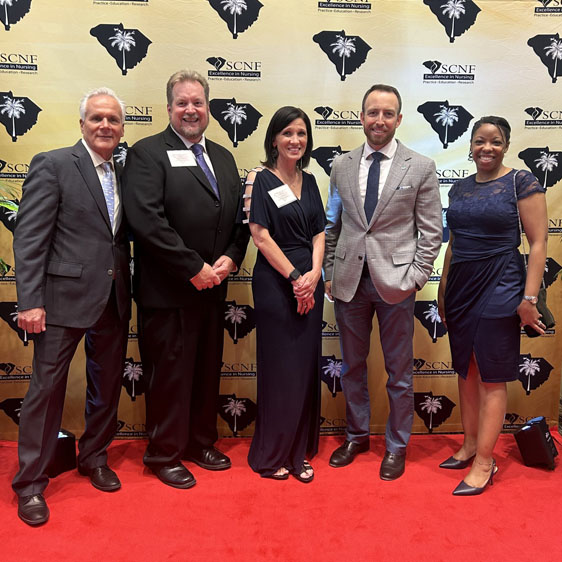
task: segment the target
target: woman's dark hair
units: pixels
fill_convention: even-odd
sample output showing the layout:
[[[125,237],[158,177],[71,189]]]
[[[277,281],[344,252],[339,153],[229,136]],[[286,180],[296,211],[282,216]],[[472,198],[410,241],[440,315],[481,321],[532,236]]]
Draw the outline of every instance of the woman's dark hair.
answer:
[[[307,145],[304,153],[297,165],[298,169],[303,169],[307,167],[310,161],[310,156],[313,146],[312,132],[310,120],[306,113],[302,109],[291,106],[284,106],[277,110],[271,119],[267,129],[264,144],[266,159],[261,164],[267,167],[271,168],[275,167],[278,154],[277,149],[273,147],[274,140],[277,135],[294,120],[300,118],[304,121],[307,132]]]
[[[500,131],[502,135],[503,139],[506,144],[509,144],[510,140],[511,127],[506,119],[502,117],[496,116],[484,116],[474,123],[471,133],[470,141],[471,139],[471,143],[477,131],[482,125],[486,124],[490,124],[496,126]]]

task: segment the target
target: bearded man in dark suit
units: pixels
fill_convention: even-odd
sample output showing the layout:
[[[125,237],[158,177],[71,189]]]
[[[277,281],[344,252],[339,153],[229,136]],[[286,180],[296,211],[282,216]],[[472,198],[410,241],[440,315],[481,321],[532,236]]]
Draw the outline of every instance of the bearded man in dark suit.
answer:
[[[230,459],[215,448],[219,385],[224,333],[224,303],[227,287],[227,277],[242,263],[249,237],[247,228],[236,221],[240,204],[241,184],[236,164],[230,152],[203,136],[209,122],[209,89],[207,81],[197,72],[184,70],[171,75],[167,85],[167,106],[170,124],[163,132],[139,141],[128,152],[124,178],[124,199],[126,212],[135,240],[134,252],[135,264],[134,291],[139,310],[139,343],[143,370],[148,379],[146,420],[149,442],[143,461],[163,483],[176,488],[189,488],[195,484],[195,478],[181,462],[182,457],[208,470],[222,470],[231,467]]]
[[[42,494],[48,483],[47,468],[54,457],[62,416],[69,366],[80,340],[85,336],[87,390],[84,433],[79,441],[78,470],[102,491],[114,491],[121,487],[119,478],[107,465],[107,448],[117,428],[117,411],[124,366],[130,308],[129,246],[120,202],[119,167],[114,163],[112,154],[124,133],[124,105],[109,88],[100,88],[87,94],[80,104],[80,124],[83,138],[73,146],[39,154],[33,158],[23,189],[14,236],[19,327],[34,335],[33,375],[21,409],[19,429],[19,471],[13,480],[13,488],[19,497],[18,516],[29,525],[38,525],[49,520],[49,510]]]

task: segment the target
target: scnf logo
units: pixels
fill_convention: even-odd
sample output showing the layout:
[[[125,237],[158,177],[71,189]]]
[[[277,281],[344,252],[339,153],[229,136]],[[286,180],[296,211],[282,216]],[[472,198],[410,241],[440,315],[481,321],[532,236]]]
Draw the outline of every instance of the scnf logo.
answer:
[[[31,0],[0,0],[0,20],[4,25],[6,31],[9,31],[12,24],[19,22],[30,10],[31,6]]]
[[[562,109],[554,110],[544,109],[538,106],[526,107],[525,111],[532,119],[525,119],[525,128],[535,128],[562,127]]]
[[[233,39],[237,39],[239,33],[246,31],[258,18],[260,9],[264,6],[257,0],[208,0],[210,5],[218,14],[222,20],[226,23],[229,30],[232,33]]]
[[[8,362],[4,363],[0,362],[0,381],[29,380],[32,374],[32,365],[19,365],[14,363]]]
[[[238,283],[249,283],[252,281],[253,273],[253,267],[242,266],[236,273],[229,276],[229,283],[237,282]],[[241,169],[241,178],[245,179],[250,171],[251,170]]]
[[[12,53],[0,52],[0,71],[11,71],[32,72],[36,72],[38,69],[38,55],[36,54]]]
[[[451,64],[443,63],[437,60],[428,60],[423,62],[423,66],[427,68],[431,73],[423,73],[423,81],[431,83],[448,83],[452,82],[467,83],[474,83],[476,68],[476,64],[459,64],[455,63]]]
[[[562,218],[555,218],[549,217],[548,222],[548,230],[549,234],[562,234]]]
[[[440,186],[448,185],[452,185],[457,181],[464,178],[468,177],[471,173],[469,169],[437,169],[437,175]]]
[[[29,164],[21,162],[14,163],[0,160],[0,179],[13,180],[23,180],[26,178],[29,168]]]
[[[451,43],[471,27],[475,23],[477,15],[481,10],[472,0],[423,0],[424,4],[428,5],[431,10],[436,16],[439,22],[442,24]]]
[[[542,6],[536,6],[534,10],[535,15],[536,15],[562,14],[562,0],[537,0]]]
[[[262,65],[261,61],[251,61],[235,60],[237,61],[228,60],[223,57],[218,56],[205,59],[215,70],[208,70],[208,78],[216,80],[225,79],[256,80],[261,79],[261,73]]]
[[[315,127],[321,128],[324,127],[334,128],[343,127],[361,127],[360,114],[359,110],[340,109],[336,110],[329,106],[319,106],[314,108],[314,111],[323,118],[315,120]]]
[[[132,105],[127,105],[125,108],[125,122],[130,123],[143,124],[152,124],[152,114],[153,110],[152,106]]]
[[[371,11],[371,0],[325,0],[323,1],[318,1],[318,10],[324,12],[335,12],[341,10],[346,10]]]
[[[414,358],[414,368],[413,373],[418,376],[431,376],[454,375],[456,374],[453,368],[452,361],[442,361],[438,360],[432,361],[428,361],[422,358]]]
[[[257,372],[257,364],[252,362],[247,363],[245,362],[223,362],[221,373],[221,378],[232,378],[247,377],[251,378],[256,376]]]
[[[334,65],[342,81],[346,80],[346,76],[354,72],[365,62],[368,52],[371,48],[360,36],[347,35],[343,29],[341,32],[335,31],[322,31],[313,36],[313,41],[319,44],[320,47]]]

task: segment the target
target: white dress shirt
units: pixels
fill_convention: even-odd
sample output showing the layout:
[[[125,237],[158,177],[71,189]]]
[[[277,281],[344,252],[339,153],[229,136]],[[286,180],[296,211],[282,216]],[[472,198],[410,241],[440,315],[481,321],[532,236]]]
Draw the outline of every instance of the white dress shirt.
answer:
[[[398,146],[395,138],[391,138],[393,139],[378,151],[384,155],[380,162],[380,171],[378,197],[379,199],[390,170],[394,156]],[[358,179],[361,199],[364,203],[366,193],[368,173],[372,160],[369,156],[376,151],[366,141],[361,159]]]

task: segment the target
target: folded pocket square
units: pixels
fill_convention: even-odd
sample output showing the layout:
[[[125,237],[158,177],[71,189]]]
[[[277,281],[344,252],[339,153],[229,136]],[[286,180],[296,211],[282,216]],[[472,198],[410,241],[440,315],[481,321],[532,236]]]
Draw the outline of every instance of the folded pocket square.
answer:
[[[410,185],[402,185],[404,186],[399,186],[395,189],[398,190],[403,190],[412,189],[412,186]]]

